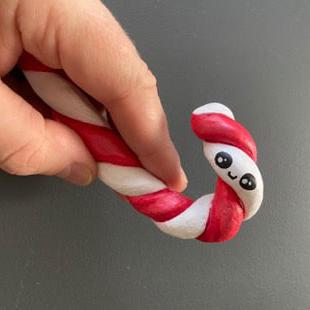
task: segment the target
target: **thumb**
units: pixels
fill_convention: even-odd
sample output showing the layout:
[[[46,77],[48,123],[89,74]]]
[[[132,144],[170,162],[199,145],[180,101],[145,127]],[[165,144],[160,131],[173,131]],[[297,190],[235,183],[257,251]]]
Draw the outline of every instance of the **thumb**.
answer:
[[[14,92],[0,80],[0,168],[9,173],[19,175],[31,175],[35,174],[56,175],[78,185],[87,185],[96,177],[96,164],[81,140],[73,131],[65,126],[51,120],[47,120],[37,111],[21,97]]]

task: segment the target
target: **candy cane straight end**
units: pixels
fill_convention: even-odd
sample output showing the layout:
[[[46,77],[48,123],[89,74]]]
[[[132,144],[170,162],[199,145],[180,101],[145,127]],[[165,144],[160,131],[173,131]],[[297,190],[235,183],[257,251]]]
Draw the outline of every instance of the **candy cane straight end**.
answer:
[[[214,193],[203,196],[195,201],[179,193],[168,189],[164,183],[144,169],[139,160],[109,123],[106,114],[102,110],[98,111],[93,104],[93,100],[74,84],[63,72],[53,70],[41,64],[29,54],[24,53],[20,60],[19,65],[35,92],[51,107],[54,119],[65,124],[75,131],[80,136],[98,164],[99,179],[123,197],[140,213],[150,218],[161,231],[176,237],[184,239],[195,239],[205,242],[222,242],[233,238],[238,232],[243,221],[253,216],[260,207],[263,197],[263,181],[256,163],[257,152],[255,142],[247,130],[235,120],[232,111],[220,103],[211,103],[198,108],[192,112],[191,123],[193,131],[203,143],[205,157],[211,165],[218,177]]]

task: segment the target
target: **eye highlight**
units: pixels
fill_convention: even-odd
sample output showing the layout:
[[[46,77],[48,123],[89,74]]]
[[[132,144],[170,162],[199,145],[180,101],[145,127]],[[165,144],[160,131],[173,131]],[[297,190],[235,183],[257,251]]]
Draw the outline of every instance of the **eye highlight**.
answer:
[[[252,174],[248,173],[242,176],[239,182],[240,185],[243,189],[248,190],[250,191],[255,189],[256,187],[256,180],[254,176]]]
[[[229,168],[232,164],[233,160],[230,154],[229,154],[225,152],[220,152],[216,154],[215,158],[215,162],[217,166],[223,169],[225,169]]]

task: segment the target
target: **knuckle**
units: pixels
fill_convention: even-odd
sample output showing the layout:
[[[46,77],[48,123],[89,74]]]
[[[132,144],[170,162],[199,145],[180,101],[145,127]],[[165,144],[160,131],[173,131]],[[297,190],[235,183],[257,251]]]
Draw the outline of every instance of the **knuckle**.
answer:
[[[8,173],[18,175],[30,175],[39,173],[46,158],[47,152],[46,128],[44,119],[36,110],[25,108],[23,114],[22,119],[22,123],[24,122],[30,124],[31,128],[29,128],[32,133],[22,142],[16,143],[18,142],[13,143],[10,149],[5,152],[2,150],[2,155],[0,159],[0,167]]]
[[[45,142],[38,142],[34,143],[30,141],[8,155],[2,161],[0,165],[2,169],[11,174],[23,176],[35,174],[40,172],[40,168],[45,159]]]
[[[157,96],[157,82],[156,78],[152,72],[144,62],[140,63],[140,70],[137,70],[135,66],[133,67],[124,74],[126,76],[122,79],[121,83],[117,83],[117,87],[115,90],[116,96],[112,97],[112,99],[104,102],[108,105],[111,105],[117,103],[123,104],[130,101],[126,99],[128,99],[139,94],[147,96],[152,95],[153,97]]]
[[[28,1],[19,1],[16,11],[16,23],[24,49],[33,53],[38,57],[42,57],[43,54],[49,57],[44,57],[50,61],[49,65],[57,67],[59,66],[59,60],[54,57],[55,53],[55,49],[58,45],[57,35],[61,24],[61,8],[60,1],[45,1],[34,0],[30,6]],[[40,12],[39,19],[38,16],[38,12]]]

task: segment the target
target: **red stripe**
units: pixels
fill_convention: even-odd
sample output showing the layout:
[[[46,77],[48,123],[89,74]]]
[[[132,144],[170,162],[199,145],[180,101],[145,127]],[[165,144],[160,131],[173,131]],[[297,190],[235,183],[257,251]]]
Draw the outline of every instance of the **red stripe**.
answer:
[[[66,79],[68,82],[72,83],[77,87],[78,87],[66,74],[63,69],[53,69],[45,65],[40,62],[30,54],[26,52],[24,52],[20,57],[18,61],[18,65],[23,71],[44,72],[51,72],[59,74],[62,78]],[[96,104],[97,107],[100,103],[99,103],[94,99],[87,94],[85,92],[85,95],[89,97],[91,102]]]
[[[121,138],[121,137],[111,130],[107,128],[94,125],[75,120],[53,111],[52,115],[54,119],[66,125],[75,131],[82,139],[92,155],[97,162],[107,162],[113,164],[122,166],[126,166],[141,167],[141,164],[136,156],[129,148]]]
[[[206,229],[197,239],[201,241],[208,242],[221,242],[229,240],[233,238],[238,232],[243,221],[244,217],[244,211],[240,201],[238,197],[234,191],[226,184],[219,178],[216,187],[215,195],[212,201],[212,206],[209,215],[209,217]]]
[[[192,128],[196,135],[201,139],[207,142],[228,144],[236,147],[241,149],[247,154],[255,161],[257,156],[257,151],[255,142],[250,134],[241,124],[234,120],[222,114],[214,113],[208,114],[192,114],[191,121]]]
[[[172,191],[168,189],[165,189],[154,193],[138,196],[128,196],[126,197],[128,200],[137,211],[149,217],[158,222],[163,222],[171,219],[183,212],[194,202],[191,199],[177,192]]]
[[[19,67],[23,70],[46,72],[51,72],[56,70],[54,69],[52,69],[46,66],[40,62],[36,59],[30,54],[26,52],[23,52],[23,53],[19,59],[18,64]]]

